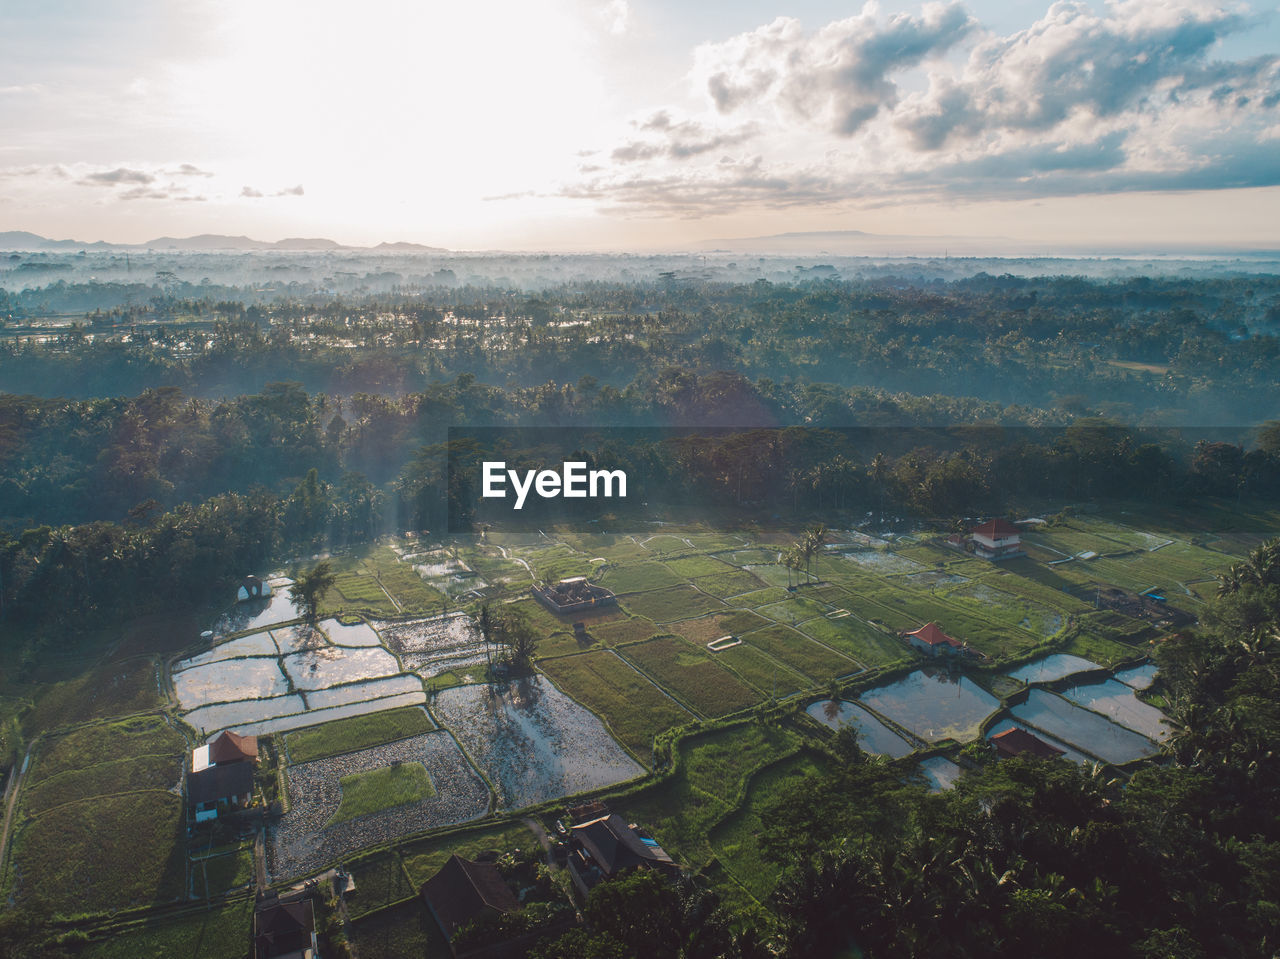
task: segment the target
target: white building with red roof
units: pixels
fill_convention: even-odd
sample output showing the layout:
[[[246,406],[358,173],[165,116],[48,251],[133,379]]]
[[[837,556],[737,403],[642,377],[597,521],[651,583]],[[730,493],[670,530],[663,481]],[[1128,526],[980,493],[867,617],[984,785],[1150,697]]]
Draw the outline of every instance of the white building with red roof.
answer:
[[[993,560],[999,560],[1024,555],[1020,540],[1020,529],[1003,519],[994,519],[972,529],[970,538],[976,555]]]
[[[950,655],[958,652],[965,648],[963,643],[947,635],[935,623],[931,622],[915,630],[902,634],[910,646],[930,656]]]

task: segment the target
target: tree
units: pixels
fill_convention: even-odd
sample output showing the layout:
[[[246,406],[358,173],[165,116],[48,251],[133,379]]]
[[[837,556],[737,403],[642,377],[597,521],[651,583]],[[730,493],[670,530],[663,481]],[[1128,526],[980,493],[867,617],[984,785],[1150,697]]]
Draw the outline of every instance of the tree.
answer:
[[[318,563],[308,571],[299,575],[294,584],[289,587],[289,594],[295,608],[307,623],[314,625],[318,615],[319,606],[325,593],[334,586],[336,578],[332,571],[331,564],[327,559]]]

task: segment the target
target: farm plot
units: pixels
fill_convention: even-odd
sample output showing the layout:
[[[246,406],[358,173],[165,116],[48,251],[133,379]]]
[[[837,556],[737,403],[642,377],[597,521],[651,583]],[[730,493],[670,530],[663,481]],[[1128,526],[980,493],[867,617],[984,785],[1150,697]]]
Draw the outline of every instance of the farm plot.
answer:
[[[787,696],[810,684],[810,680],[745,642],[713,654],[716,661],[736,672],[742,679],[762,692],[770,695]]]
[[[186,894],[184,802],[171,792],[154,790],[123,795],[94,797],[57,806],[25,822],[15,834],[12,856],[13,893],[20,904],[40,901],[47,904],[57,916],[97,914],[176,900]]]
[[[270,597],[237,603],[215,623],[214,632],[220,635],[227,635],[232,633],[257,631],[267,627],[296,620],[299,615],[288,593],[287,586],[293,581],[287,580],[271,580],[273,593]]]
[[[640,616],[627,617],[623,616],[612,620],[589,624],[588,633],[592,639],[609,646],[618,646],[644,640],[661,632],[652,621]]]
[[[658,732],[691,721],[692,715],[612,651],[600,650],[542,661],[538,666],[569,696],[604,718],[611,732],[642,761],[647,762],[651,756],[653,739]]]
[[[690,620],[686,620],[671,625],[670,631],[686,638],[692,642],[702,645],[726,635],[736,635],[769,625],[769,621],[748,611],[737,611],[728,613],[714,614]]]
[[[269,630],[270,635],[281,654],[286,655],[301,651],[322,648],[328,645],[328,640],[324,633],[309,625],[303,624],[297,624]]]
[[[782,624],[778,624],[741,635],[745,642],[759,649],[802,674],[820,682],[860,671],[860,664],[824,646],[798,631]]]
[[[48,729],[93,719],[126,715],[154,710],[162,704],[158,685],[159,667],[151,657],[102,664],[73,679],[62,679],[43,693],[23,719],[24,727],[31,729]]]
[[[693,582],[699,589],[723,599],[756,591],[764,587],[765,583],[751,573],[745,570],[730,569],[725,572],[695,578]]]
[[[910,753],[916,746],[885,724],[859,704],[841,700],[825,700],[812,703],[806,709],[807,715],[826,726],[837,730],[844,726],[850,726],[857,731],[859,745],[864,752],[900,758]]]
[[[182,661],[181,668],[197,667],[211,663],[251,657],[277,657],[280,652],[269,631],[262,631],[216,645],[208,651]]]
[[[761,696],[704,652],[679,639],[656,638],[643,643],[627,647],[623,652],[624,656],[705,716],[718,717],[760,702]]]
[[[174,687],[180,706],[187,711],[206,704],[261,699],[284,695],[289,689],[288,680],[277,659],[253,658],[234,660],[184,668],[185,663],[180,663],[172,677]]]
[[[454,669],[476,666],[487,659],[482,635],[477,624],[470,616],[455,614],[401,623],[382,621],[374,624],[390,649],[399,655],[403,664],[426,679]]]
[[[765,827],[764,817],[771,804],[784,792],[793,789],[808,776],[821,774],[823,766],[810,754],[800,754],[782,760],[758,773],[751,781],[748,797],[743,806],[716,825],[709,834],[710,845],[727,871],[758,900],[763,901],[773,892],[782,876],[782,868],[761,856],[758,839]]]
[[[976,610],[981,610],[986,616],[1010,626],[1015,626],[1046,638],[1057,634],[1066,623],[1066,616],[1063,610],[1033,602],[983,583],[971,583],[947,592],[947,598],[964,604]]]
[[[658,624],[670,623],[703,615],[707,613],[724,609],[724,603],[690,586],[679,586],[629,596],[623,601],[626,608],[634,614],[644,616]]]
[[[231,890],[246,888],[254,880],[254,862],[252,845],[247,845],[231,852],[192,860],[190,864],[193,892],[198,897],[210,899],[216,898]]]
[[[293,765],[286,769],[290,810],[270,832],[269,865],[274,878],[286,878],[316,870],[363,847],[380,843],[405,834],[469,820],[483,815],[488,810],[489,792],[448,733],[438,731],[331,758]],[[419,763],[427,770],[435,791],[429,798],[377,811],[344,822],[332,823],[341,803],[342,778],[390,766],[395,763]]]
[[[325,690],[331,687],[394,675],[400,672],[400,665],[390,653],[380,647],[360,648],[328,647],[294,653],[283,657],[282,663],[293,689],[305,692]]]
[[[116,929],[107,938],[88,944],[81,955],[86,959],[170,959],[176,955],[187,959],[241,959],[245,953],[246,934],[251,927],[252,901],[241,901],[190,914],[178,919],[140,924],[123,930]]]
[[[630,565],[607,566],[595,581],[600,585],[611,590],[616,594],[635,592],[668,587],[686,582],[686,577],[678,575],[670,570],[665,564],[655,561],[648,561]]]
[[[817,617],[823,616],[829,608],[826,604],[815,602],[809,599],[796,597],[783,602],[756,608],[757,613],[779,622],[793,625]]]
[[[981,721],[999,708],[999,701],[963,676],[951,676],[939,670],[920,669],[891,684],[866,690],[858,696],[860,701],[927,742],[934,743],[948,738],[966,742],[976,737]]]
[[[187,744],[183,736],[160,716],[147,716],[82,727],[43,741],[31,764],[26,781],[29,786],[69,772],[89,770],[103,762],[105,757],[115,760],[143,756],[168,756],[181,760]]]
[[[406,707],[337,721],[319,726],[298,730],[287,735],[285,740],[289,761],[296,764],[369,747],[424,733],[434,729],[435,725],[422,707]]]
[[[903,641],[876,628],[850,614],[836,618],[821,617],[800,623],[796,628],[807,635],[852,657],[865,666],[871,668],[910,658],[910,651]]]
[[[494,786],[504,807],[518,808],[620,782],[643,774],[643,768],[626,754],[608,734],[600,719],[568,697],[540,675],[497,686],[471,685],[441,691],[433,704],[441,723],[452,731]]]
[[[381,640],[377,633],[363,620],[352,623],[344,623],[337,619],[323,620],[319,625],[332,643],[339,646],[350,647],[371,647],[381,645]]]

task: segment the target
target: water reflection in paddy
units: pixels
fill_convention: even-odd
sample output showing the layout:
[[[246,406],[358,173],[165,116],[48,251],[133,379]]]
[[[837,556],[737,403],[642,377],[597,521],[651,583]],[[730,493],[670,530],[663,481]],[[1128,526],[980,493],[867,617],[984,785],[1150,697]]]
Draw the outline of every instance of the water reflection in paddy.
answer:
[[[956,763],[944,756],[933,756],[920,762],[919,766],[921,771],[930,784],[930,792],[940,792],[952,788],[961,776],[962,770]]]
[[[421,692],[423,688],[421,680],[414,676],[405,676],[401,675],[350,684],[306,693],[306,700],[309,710],[315,710],[406,693]]]
[[[540,675],[493,687],[478,685],[449,688],[437,694],[433,707],[442,724],[451,730],[495,786],[504,807],[516,808],[634,778],[645,771],[619,747],[596,716],[569,698]]]
[[[268,632],[261,632],[217,645],[210,650],[177,663],[174,667],[175,672],[193,667],[235,658],[262,656],[276,657],[278,653],[277,647]]]
[[[300,616],[289,597],[286,585],[266,599],[247,601],[239,603],[229,611],[217,622],[216,631],[224,634],[248,630],[255,630],[296,619]]]
[[[1063,691],[1062,695],[1072,701],[1109,717],[1117,722],[1158,742],[1163,740],[1169,735],[1169,727],[1163,723],[1164,716],[1158,709],[1137,699],[1135,689],[1115,680],[1109,679],[1102,682],[1073,686]]]
[[[302,697],[296,693],[270,698],[210,705],[198,708],[187,713],[183,718],[193,727],[204,732],[211,732],[227,728],[243,729],[246,725],[281,716],[304,712],[305,706]]]
[[[380,645],[380,639],[377,633],[366,623],[344,624],[335,618],[322,621],[319,625],[333,643],[341,646],[368,647]]]
[[[907,755],[913,749],[912,745],[859,705],[846,701],[825,700],[812,703],[806,710],[807,714],[819,722],[834,729],[844,725],[851,725],[857,730],[859,744],[865,752],[886,755],[897,758]]]
[[[925,741],[934,742],[949,738],[964,742],[976,738],[982,720],[1000,707],[998,700],[963,676],[926,668],[918,670],[887,686],[870,689],[860,694],[859,700]]]
[[[276,659],[253,658],[216,662],[194,666],[173,674],[172,680],[179,703],[187,709],[211,703],[264,698],[281,695],[288,691],[288,683]]]
[[[1140,690],[1149,688],[1154,681],[1157,671],[1157,666],[1153,663],[1146,663],[1114,672],[1115,679],[1129,686]]]
[[[243,735],[259,735],[271,732],[278,732],[325,723],[330,721],[405,706],[420,705],[426,702],[425,692],[416,691],[364,701],[351,703],[289,715],[283,715],[253,723],[236,724],[235,729]]]
[[[1051,682],[1078,673],[1103,668],[1097,664],[1079,656],[1058,653],[1028,663],[1008,673],[1010,677],[1025,683],[1042,682]]]
[[[1033,688],[1026,703],[1013,707],[1010,711],[1014,718],[1043,730],[1055,737],[1107,762],[1122,763],[1156,754],[1159,750],[1150,740],[1129,729],[1047,691]]]
[[[400,667],[394,656],[381,648],[347,648],[327,646],[323,648],[299,652],[283,657],[282,662],[296,689],[317,690],[361,680],[393,675],[400,672]]]

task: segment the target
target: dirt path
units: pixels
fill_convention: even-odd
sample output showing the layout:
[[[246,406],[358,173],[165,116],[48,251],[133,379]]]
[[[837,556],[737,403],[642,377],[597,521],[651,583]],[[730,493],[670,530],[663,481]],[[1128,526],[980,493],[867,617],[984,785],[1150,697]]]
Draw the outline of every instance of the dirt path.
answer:
[[[27,773],[34,742],[28,749],[20,766],[16,768],[10,776],[4,799],[5,810],[3,824],[0,828],[0,871],[4,866],[13,814],[22,779]]]

